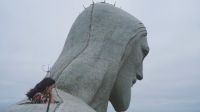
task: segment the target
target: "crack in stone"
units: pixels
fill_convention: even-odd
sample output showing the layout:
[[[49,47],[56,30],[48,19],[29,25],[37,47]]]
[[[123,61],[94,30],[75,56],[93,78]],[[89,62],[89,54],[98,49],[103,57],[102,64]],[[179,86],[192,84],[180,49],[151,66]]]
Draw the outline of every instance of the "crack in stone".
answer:
[[[70,65],[73,61],[74,60],[81,54],[83,53],[81,52],[84,52],[87,47],[88,47],[91,36],[92,28],[92,21],[93,17],[92,19],[93,13],[94,4],[92,4],[91,14],[90,19],[89,32],[89,36],[88,34],[89,37],[87,41],[86,45],[83,49],[83,50],[78,53],[71,61],[71,62],[64,67],[62,71],[61,69],[61,73],[60,71],[59,75],[57,79],[59,79],[60,75],[63,73],[64,69],[68,67],[68,65]]]
[[[92,26],[93,14],[94,4],[93,2],[92,6],[90,18],[89,32],[89,36],[88,34],[89,37],[87,41],[86,45],[83,50],[76,55],[71,61],[71,62],[64,67],[62,71],[61,73],[60,71],[58,78],[57,78],[58,80],[61,74],[62,74],[66,67],[67,69],[68,65],[70,65],[73,61],[74,60],[82,53],[84,52],[87,47],[88,47],[91,36],[92,30]],[[54,110],[54,112],[56,112],[60,107],[60,106],[63,102],[63,100],[59,95],[56,89],[56,92],[58,96],[61,100],[61,103],[58,103]]]

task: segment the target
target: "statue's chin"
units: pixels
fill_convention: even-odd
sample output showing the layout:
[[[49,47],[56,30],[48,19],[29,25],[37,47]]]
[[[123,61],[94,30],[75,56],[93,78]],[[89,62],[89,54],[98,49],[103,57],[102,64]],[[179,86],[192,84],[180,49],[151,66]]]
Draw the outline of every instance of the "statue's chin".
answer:
[[[116,111],[124,111],[128,109],[130,103],[131,95],[131,88],[132,84],[128,84],[127,86],[127,80],[126,82],[122,81],[119,81],[119,82],[115,84],[115,86],[112,91],[110,98],[110,102],[111,102]]]

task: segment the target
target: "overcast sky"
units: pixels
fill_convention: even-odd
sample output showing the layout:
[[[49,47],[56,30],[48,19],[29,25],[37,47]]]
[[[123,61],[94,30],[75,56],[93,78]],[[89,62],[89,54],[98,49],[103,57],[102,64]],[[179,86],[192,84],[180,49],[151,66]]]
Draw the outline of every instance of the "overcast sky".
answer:
[[[141,20],[147,28],[148,34],[148,42],[150,47],[150,51],[144,62],[144,78],[142,81],[138,81],[132,88],[132,98],[130,106],[127,112],[200,112],[200,44],[200,0],[117,0],[116,5]],[[45,76],[45,72],[42,71],[42,65],[53,65],[60,53],[65,42],[68,33],[74,21],[83,9],[83,5],[87,7],[92,3],[91,0],[0,0],[0,83],[0,111],[10,105],[25,98],[25,93]],[[115,112],[109,104],[108,112]],[[105,0],[109,3],[113,4],[115,0]],[[94,0],[94,2],[98,2],[101,0]]]

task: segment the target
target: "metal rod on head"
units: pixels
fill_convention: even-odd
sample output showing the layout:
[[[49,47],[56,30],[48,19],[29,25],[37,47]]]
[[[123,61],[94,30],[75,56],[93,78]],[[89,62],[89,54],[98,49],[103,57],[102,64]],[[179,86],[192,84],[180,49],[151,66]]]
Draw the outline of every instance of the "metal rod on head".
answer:
[[[82,4],[84,8],[85,9],[87,8],[83,5],[85,4]]]
[[[114,7],[116,5],[116,1],[115,0]]]

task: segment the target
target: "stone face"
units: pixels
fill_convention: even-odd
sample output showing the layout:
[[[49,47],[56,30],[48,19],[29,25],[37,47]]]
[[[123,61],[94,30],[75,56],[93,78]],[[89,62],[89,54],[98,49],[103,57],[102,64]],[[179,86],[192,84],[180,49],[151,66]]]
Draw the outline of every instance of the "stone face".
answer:
[[[126,12],[109,4],[103,3],[96,3],[85,9],[78,17],[74,23],[69,33],[63,49],[59,57],[55,63],[51,70],[51,77],[56,80],[57,87],[62,90],[70,94],[83,100],[87,104],[91,106],[94,109],[99,112],[106,112],[108,101],[110,100],[117,112],[118,111],[123,111],[127,109],[129,105],[130,101],[131,91],[131,86],[135,83],[137,79],[141,80],[143,78],[142,69],[142,63],[144,58],[148,53],[149,48],[148,47],[146,35],[146,30],[143,24],[137,19]]]

